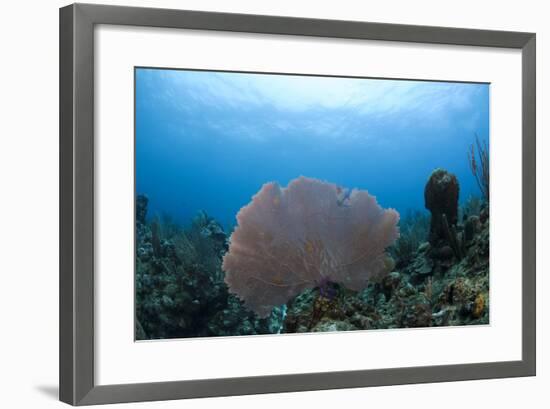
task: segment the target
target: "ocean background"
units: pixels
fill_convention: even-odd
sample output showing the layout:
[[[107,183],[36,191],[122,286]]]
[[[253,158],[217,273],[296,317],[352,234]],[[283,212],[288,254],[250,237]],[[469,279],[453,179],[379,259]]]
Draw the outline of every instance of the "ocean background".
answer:
[[[266,182],[275,181],[283,186],[300,175],[317,178],[349,188],[363,189],[374,195],[382,206],[394,208],[403,216],[411,211],[424,210],[424,186],[432,171],[439,166],[456,175],[460,184],[460,204],[470,196],[481,196],[469,167],[466,153],[478,134],[482,141],[489,141],[489,84],[346,78],[135,68],[135,108],[136,194],[146,194],[149,199],[148,218],[167,214],[178,223],[186,226],[199,211],[204,211],[228,229],[236,224],[236,214]]]

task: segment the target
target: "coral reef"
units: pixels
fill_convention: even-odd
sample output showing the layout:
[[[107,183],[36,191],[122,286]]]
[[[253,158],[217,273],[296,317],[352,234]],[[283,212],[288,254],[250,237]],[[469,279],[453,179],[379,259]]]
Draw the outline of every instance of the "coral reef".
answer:
[[[395,266],[399,268],[409,263],[412,259],[416,250],[417,250],[421,243],[425,241],[429,230],[430,223],[430,219],[428,215],[419,211],[409,211],[404,218],[400,218],[398,226],[399,226],[400,235],[393,246],[389,248],[390,253],[397,263]]]
[[[282,309],[275,309],[270,317],[260,319],[243,306],[242,302],[228,291],[221,268],[221,260],[227,248],[227,237],[222,228],[217,222],[204,213],[199,213],[188,230],[167,224],[166,218],[162,221],[155,217],[151,223],[146,223],[147,203],[145,196],[139,195],[136,201],[136,213],[141,215],[136,221],[136,340],[210,336],[264,334],[278,332],[282,324]]]
[[[366,287],[370,280],[380,280],[394,265],[384,250],[398,238],[398,213],[392,209],[384,210],[377,204],[376,199],[365,191],[356,190],[343,194],[344,190],[336,185],[309,178],[301,177],[291,181],[285,190],[275,183],[265,184],[248,205],[241,209],[237,216],[238,226],[232,234],[230,247],[223,260],[223,269],[226,274],[225,280],[231,292],[239,296],[251,310],[261,317],[269,316],[273,307],[284,304],[306,289],[317,287],[323,288],[329,283],[339,283],[347,288],[358,291]]]
[[[136,223],[141,224],[143,224],[142,225],[146,223],[146,219],[148,203],[149,199],[146,195],[138,195],[136,199]]]
[[[229,239],[229,235],[217,221],[204,212],[199,212],[189,226],[181,227],[166,215],[147,220],[148,197],[139,195],[136,199],[136,340],[170,338],[361,330],[481,324],[489,324],[489,214],[487,205],[479,198],[471,197],[458,208],[459,186],[455,176],[442,169],[437,169],[431,174],[425,189],[426,206],[431,213],[411,212],[397,223],[397,214],[379,207],[374,199],[365,192],[343,190],[335,185],[304,178],[297,179],[284,190],[274,184],[267,184],[239,214],[239,224]],[[402,232],[398,240],[396,222]],[[249,291],[259,291],[252,297]]]
[[[414,253],[412,260],[399,271],[394,271],[386,276],[380,283],[373,283],[361,292],[354,292],[338,286],[335,296],[331,299],[326,298],[316,289],[306,291],[288,304],[287,313],[284,325],[284,332],[303,332],[382,329],[458,325],[489,324],[489,266],[488,262],[489,242],[489,225],[484,223],[467,244],[464,257],[458,262],[451,250],[442,255],[431,252],[431,245],[427,242],[422,243]]]
[[[463,224],[458,221],[458,181],[455,176],[442,169],[435,169],[428,181],[425,191],[426,206],[431,212],[430,229],[426,217],[419,213],[407,216],[401,225],[401,236],[389,250],[396,260],[396,269],[377,283],[372,283],[362,291],[354,292],[337,285],[332,298],[328,298],[316,289],[306,291],[289,303],[284,326],[284,332],[308,332],[338,330],[359,330],[480,324],[487,324],[489,320],[489,228],[488,213],[482,219],[483,207],[477,206],[479,199],[470,197],[461,210],[466,217]]]

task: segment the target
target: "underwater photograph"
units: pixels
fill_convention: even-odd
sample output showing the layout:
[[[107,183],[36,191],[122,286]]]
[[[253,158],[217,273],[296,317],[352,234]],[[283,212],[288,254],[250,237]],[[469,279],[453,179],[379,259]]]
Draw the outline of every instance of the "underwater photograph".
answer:
[[[460,326],[489,324],[489,151],[490,83],[475,83],[135,67],[135,340],[141,340]]]

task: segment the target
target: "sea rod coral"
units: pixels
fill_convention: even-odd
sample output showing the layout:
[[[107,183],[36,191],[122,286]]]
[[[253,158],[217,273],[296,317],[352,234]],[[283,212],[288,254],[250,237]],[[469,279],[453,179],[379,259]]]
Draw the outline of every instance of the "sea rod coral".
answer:
[[[266,183],[248,205],[242,208],[237,215],[238,225],[231,237],[229,250],[224,256],[223,265],[229,290],[244,301],[245,305],[261,317],[268,316],[273,307],[284,304],[308,288],[323,287],[330,282],[339,283],[349,289],[358,291],[364,289],[371,280],[378,280],[386,274],[393,264],[385,251],[399,236],[397,224],[400,215],[393,209],[384,210],[368,192],[356,189],[349,191],[334,184],[306,177],[300,177],[291,181],[287,188],[282,188],[276,183]]]

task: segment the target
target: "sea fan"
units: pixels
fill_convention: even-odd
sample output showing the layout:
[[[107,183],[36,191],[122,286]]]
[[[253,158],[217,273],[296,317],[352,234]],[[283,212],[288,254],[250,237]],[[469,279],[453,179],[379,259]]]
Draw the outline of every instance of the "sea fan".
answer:
[[[385,251],[399,236],[397,224],[400,215],[393,209],[384,210],[377,204],[376,199],[365,191],[355,190],[348,191],[334,184],[306,177],[300,177],[290,182],[286,190],[275,183],[266,183],[248,205],[242,208],[237,215],[238,225],[231,237],[229,250],[224,257],[223,268],[226,273],[225,279],[230,291],[243,300],[246,306],[262,317],[268,316],[274,306],[282,305],[306,289],[317,287],[327,282],[339,283],[350,289],[358,291],[364,289],[369,281],[378,279],[385,275],[390,267]]]

